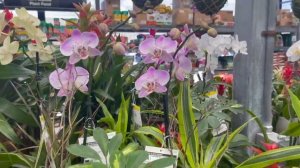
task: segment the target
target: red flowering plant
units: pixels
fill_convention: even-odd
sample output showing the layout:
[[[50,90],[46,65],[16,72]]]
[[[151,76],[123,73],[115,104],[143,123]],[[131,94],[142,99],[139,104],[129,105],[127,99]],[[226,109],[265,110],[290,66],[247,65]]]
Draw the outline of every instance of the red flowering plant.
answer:
[[[279,145],[276,143],[266,143],[262,142],[262,147],[258,148],[260,147],[256,147],[252,146],[251,149],[252,150],[254,154],[259,155],[263,153],[263,152],[275,150],[275,149],[279,149]],[[268,168],[280,168],[279,163],[276,163],[272,165],[267,167]]]
[[[221,82],[221,84],[218,84],[217,87],[218,95],[221,96],[225,96],[225,92],[226,94],[230,99],[232,96],[232,90],[233,78],[233,74],[223,73],[222,74],[216,75],[214,79],[218,82]]]
[[[288,120],[295,117],[295,112],[291,106],[289,99],[288,89],[290,89],[298,97],[300,96],[299,92],[300,90],[299,79],[299,75],[297,75],[297,70],[294,66],[292,62],[287,62],[284,66],[274,70],[273,73],[273,85],[272,100],[273,122],[273,126],[274,130],[279,132],[284,130],[276,129],[279,118],[282,117]]]

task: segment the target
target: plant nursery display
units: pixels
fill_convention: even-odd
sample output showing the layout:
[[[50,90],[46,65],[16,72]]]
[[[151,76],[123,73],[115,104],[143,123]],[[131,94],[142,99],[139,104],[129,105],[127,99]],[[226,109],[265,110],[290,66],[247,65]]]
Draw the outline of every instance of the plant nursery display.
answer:
[[[112,24],[112,20],[103,11],[91,9],[91,3],[74,4],[78,15],[78,21],[68,21],[75,29],[55,42],[41,29],[41,21],[32,15],[24,8],[16,8],[14,14],[6,8],[0,15],[0,168],[42,168],[161,168],[165,167],[200,168],[231,168],[296,167],[300,164],[299,128],[300,115],[299,84],[292,66],[288,65],[274,74],[273,110],[277,117],[284,117],[291,121],[281,133],[291,138],[291,143],[287,148],[270,140],[267,131],[259,117],[233,99],[234,74],[228,73],[217,73],[219,58],[248,56],[247,42],[239,40],[238,35],[219,36],[217,30],[201,20],[199,26],[183,25],[171,28],[168,32],[159,35],[153,30],[143,36],[137,44],[128,44],[123,36],[117,31],[124,26],[131,26],[133,30],[138,27],[128,21],[144,13],[151,13],[163,0],[147,0],[141,1],[133,0],[139,11],[130,11],[128,18],[118,24]],[[218,12],[224,5],[226,1],[216,1],[194,0],[198,10],[211,15]],[[243,129],[252,122],[258,125],[263,136],[263,140],[255,143],[242,134]],[[300,60],[299,41],[288,50],[287,55],[292,62]],[[247,114],[251,119],[236,128],[231,124],[236,114]],[[136,64],[128,54],[128,50],[136,50],[140,57]],[[274,116],[274,124],[278,120]]]

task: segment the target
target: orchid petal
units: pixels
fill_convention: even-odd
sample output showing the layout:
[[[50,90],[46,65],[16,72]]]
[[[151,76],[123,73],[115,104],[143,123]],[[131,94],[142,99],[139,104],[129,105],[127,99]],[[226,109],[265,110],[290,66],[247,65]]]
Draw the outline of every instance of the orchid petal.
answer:
[[[0,59],[0,61],[2,65],[6,65],[12,62],[13,60],[13,55],[9,54],[10,55],[5,55],[4,57]]]
[[[155,62],[157,63],[159,60],[156,60],[152,58],[152,55],[147,55],[143,58],[143,62],[146,64],[156,63]]]
[[[165,86],[157,85],[154,91],[157,93],[163,93],[167,91],[167,88]]]
[[[69,96],[69,95],[64,89],[60,89],[57,95],[59,97]]]
[[[153,53],[153,52],[155,48],[155,38],[151,38],[153,37],[149,38],[148,38],[143,41],[140,43],[139,48],[140,52],[144,55],[148,54]]]
[[[179,68],[177,69],[175,74],[177,79],[181,81],[184,81],[185,76],[185,72],[181,69]]]
[[[81,39],[83,43],[84,44],[88,46],[89,47],[93,48],[97,47],[99,43],[99,39],[96,33],[92,32],[83,32],[81,35]]]
[[[81,60],[81,59],[79,55],[74,53],[74,54],[71,55],[69,59],[69,63],[71,64],[75,64]]]
[[[161,70],[157,70],[155,71],[153,76],[154,76],[155,81],[161,85],[165,85],[169,82],[170,78],[169,73],[167,71]]]
[[[150,93],[151,95],[151,93],[144,89],[140,90],[138,93],[138,97],[141,98],[147,97]]]
[[[168,53],[174,53],[176,51],[177,47],[177,41],[173,40],[169,37],[160,36],[156,41],[156,47],[161,49]]]
[[[52,72],[49,76],[49,81],[52,87],[56,88],[54,89],[58,89],[62,88],[61,75],[64,71],[63,69],[59,68],[58,69]]]
[[[91,57],[98,56],[102,56],[103,52],[102,52],[95,48],[89,48],[88,50],[90,58]]]
[[[63,55],[68,56],[72,55],[73,53],[74,42],[72,38],[69,38],[63,42],[60,47],[60,50]]]
[[[180,68],[184,70],[186,73],[190,73],[192,70],[192,63],[190,59],[186,57],[182,57],[180,58],[179,59],[179,64]]]
[[[75,29],[74,31],[73,29],[72,36],[70,38],[73,40],[71,41],[78,42],[83,40],[81,39],[82,37],[83,32],[82,34],[81,31],[77,29]]]

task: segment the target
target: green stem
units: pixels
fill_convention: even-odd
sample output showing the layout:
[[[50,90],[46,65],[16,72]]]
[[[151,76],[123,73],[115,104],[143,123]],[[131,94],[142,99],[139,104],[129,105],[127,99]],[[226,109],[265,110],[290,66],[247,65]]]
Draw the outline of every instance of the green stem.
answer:
[[[264,137],[264,141],[267,143],[270,143],[270,141],[267,134],[266,129],[263,124],[261,120],[256,116],[256,114],[249,110],[246,110],[246,111],[251,117],[255,118],[255,120],[261,130]]]

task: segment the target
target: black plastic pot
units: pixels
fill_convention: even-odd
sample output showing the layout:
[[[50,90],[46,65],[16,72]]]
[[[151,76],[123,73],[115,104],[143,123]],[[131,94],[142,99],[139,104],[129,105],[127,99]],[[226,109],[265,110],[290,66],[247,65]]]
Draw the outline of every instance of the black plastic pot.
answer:
[[[209,15],[212,15],[218,13],[224,6],[227,1],[228,0],[193,0],[194,3],[199,12]]]
[[[292,9],[295,16],[300,19],[300,0],[292,0]]]
[[[136,6],[141,9],[149,9],[154,8],[160,4],[161,4],[163,0],[132,0],[135,6]]]

